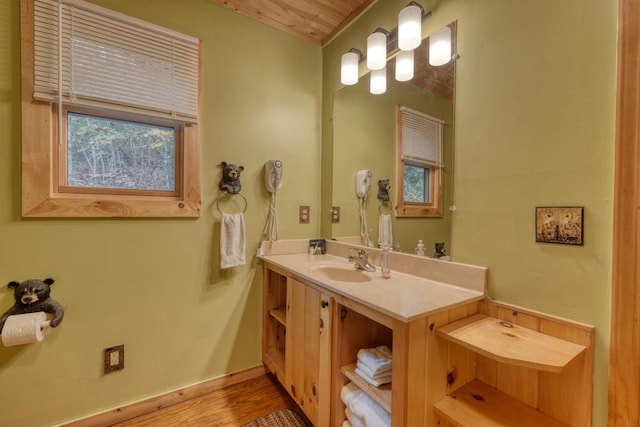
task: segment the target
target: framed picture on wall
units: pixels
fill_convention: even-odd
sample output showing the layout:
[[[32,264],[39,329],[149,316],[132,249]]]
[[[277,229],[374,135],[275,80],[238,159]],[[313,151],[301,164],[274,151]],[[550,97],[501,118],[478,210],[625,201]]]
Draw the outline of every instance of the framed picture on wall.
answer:
[[[536,207],[536,242],[576,245],[583,245],[583,207]]]

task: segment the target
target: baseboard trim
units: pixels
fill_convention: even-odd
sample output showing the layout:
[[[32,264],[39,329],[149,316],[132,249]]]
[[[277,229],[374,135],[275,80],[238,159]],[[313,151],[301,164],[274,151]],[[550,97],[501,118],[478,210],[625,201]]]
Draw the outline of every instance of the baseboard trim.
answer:
[[[164,408],[233,385],[256,378],[267,373],[267,368],[261,365],[257,367],[219,377],[136,402],[103,412],[61,425],[65,427],[97,427],[114,424]]]

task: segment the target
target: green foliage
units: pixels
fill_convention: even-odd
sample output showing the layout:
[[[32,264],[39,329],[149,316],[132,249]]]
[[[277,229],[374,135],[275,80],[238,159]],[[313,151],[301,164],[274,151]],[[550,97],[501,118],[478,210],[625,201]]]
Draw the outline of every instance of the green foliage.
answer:
[[[428,192],[429,188],[428,182],[429,176],[429,169],[423,167],[406,164],[404,166],[404,189],[403,196],[405,202],[412,202],[425,203],[429,201],[429,196]]]
[[[69,186],[81,187],[156,190],[171,191],[175,190],[175,133],[173,128],[138,123],[73,113],[68,113],[67,181]]]

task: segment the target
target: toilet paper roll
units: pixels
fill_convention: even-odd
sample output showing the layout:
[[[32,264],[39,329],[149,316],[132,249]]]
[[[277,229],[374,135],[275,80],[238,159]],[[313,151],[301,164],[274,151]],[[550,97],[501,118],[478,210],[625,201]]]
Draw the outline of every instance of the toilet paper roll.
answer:
[[[42,341],[44,337],[43,329],[49,326],[49,322],[44,312],[36,312],[9,316],[6,320],[5,324],[2,330],[2,344],[7,347],[38,342]]]

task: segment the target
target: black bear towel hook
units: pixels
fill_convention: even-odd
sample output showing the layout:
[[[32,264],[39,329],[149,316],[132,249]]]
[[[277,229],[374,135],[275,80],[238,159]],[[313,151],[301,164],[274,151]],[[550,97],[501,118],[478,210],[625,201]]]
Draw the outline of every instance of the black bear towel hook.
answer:
[[[390,186],[389,179],[378,180],[378,191],[377,198],[382,202],[388,202],[390,201],[389,194]]]
[[[221,179],[219,185],[219,189],[227,192],[230,194],[237,194],[241,192],[240,173],[244,170],[244,166],[237,166],[233,164],[229,164],[224,161],[219,165],[223,170]]]

